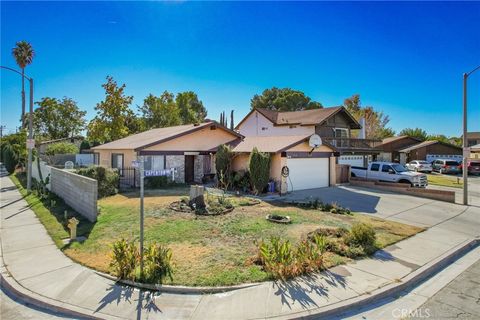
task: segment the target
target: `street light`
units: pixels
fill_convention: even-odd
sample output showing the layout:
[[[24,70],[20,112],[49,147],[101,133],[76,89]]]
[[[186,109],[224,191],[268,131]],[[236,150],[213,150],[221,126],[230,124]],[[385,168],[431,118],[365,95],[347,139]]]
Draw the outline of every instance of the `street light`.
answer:
[[[8,70],[16,73],[22,76],[29,81],[30,91],[29,115],[29,132],[27,144],[28,153],[27,176],[27,191],[29,192],[31,191],[32,169],[32,156],[33,158],[32,151],[33,147],[31,143],[32,143],[33,139],[33,99],[34,85],[33,78],[27,76],[16,70],[15,69],[3,66],[0,66],[0,68]],[[22,119],[23,124],[24,119]]]
[[[479,66],[469,72],[463,74],[463,167],[463,204],[468,206],[468,176],[467,157],[466,155],[468,146],[467,131],[467,81],[469,76],[476,71],[480,69],[480,66]]]

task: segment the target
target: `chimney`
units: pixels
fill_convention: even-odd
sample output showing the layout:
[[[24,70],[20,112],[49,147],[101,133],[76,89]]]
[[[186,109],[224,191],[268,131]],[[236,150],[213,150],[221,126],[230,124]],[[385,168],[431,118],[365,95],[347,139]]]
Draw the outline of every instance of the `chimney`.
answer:
[[[366,139],[365,123],[365,119],[366,118],[362,117],[359,122],[361,126],[361,129],[358,137],[361,139]]]

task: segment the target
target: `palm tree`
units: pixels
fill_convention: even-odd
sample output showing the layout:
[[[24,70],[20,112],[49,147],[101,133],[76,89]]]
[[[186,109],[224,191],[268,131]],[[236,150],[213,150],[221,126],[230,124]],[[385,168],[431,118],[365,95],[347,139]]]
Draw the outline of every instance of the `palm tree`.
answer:
[[[12,50],[12,54],[14,57],[18,66],[21,68],[22,72],[22,112],[21,116],[22,128],[26,127],[25,126],[25,90],[24,86],[25,86],[24,70],[27,65],[31,64],[35,53],[30,43],[26,41],[20,41],[16,43],[16,46]]]

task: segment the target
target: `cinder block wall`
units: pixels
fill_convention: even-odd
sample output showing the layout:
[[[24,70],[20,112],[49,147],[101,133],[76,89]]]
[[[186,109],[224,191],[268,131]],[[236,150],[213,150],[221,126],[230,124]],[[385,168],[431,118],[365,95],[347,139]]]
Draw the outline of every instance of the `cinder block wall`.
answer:
[[[71,207],[90,221],[94,222],[97,218],[97,208],[98,188],[96,180],[76,174],[72,172],[51,167],[51,191],[60,197]]]

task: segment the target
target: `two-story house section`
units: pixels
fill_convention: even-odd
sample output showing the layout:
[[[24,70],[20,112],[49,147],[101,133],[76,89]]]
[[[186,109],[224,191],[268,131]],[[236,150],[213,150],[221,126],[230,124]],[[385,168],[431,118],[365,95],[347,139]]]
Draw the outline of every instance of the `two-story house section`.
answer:
[[[258,108],[252,109],[236,127],[237,131],[244,136],[279,136],[295,136],[317,134],[321,137],[323,141],[334,147],[339,151],[340,155],[338,159],[338,164],[348,164],[356,166],[365,166],[368,160],[373,158],[380,153],[375,147],[382,142],[378,140],[353,138],[352,130],[361,129],[361,125],[356,120],[345,108],[341,107],[333,107],[299,111],[284,112]]]

